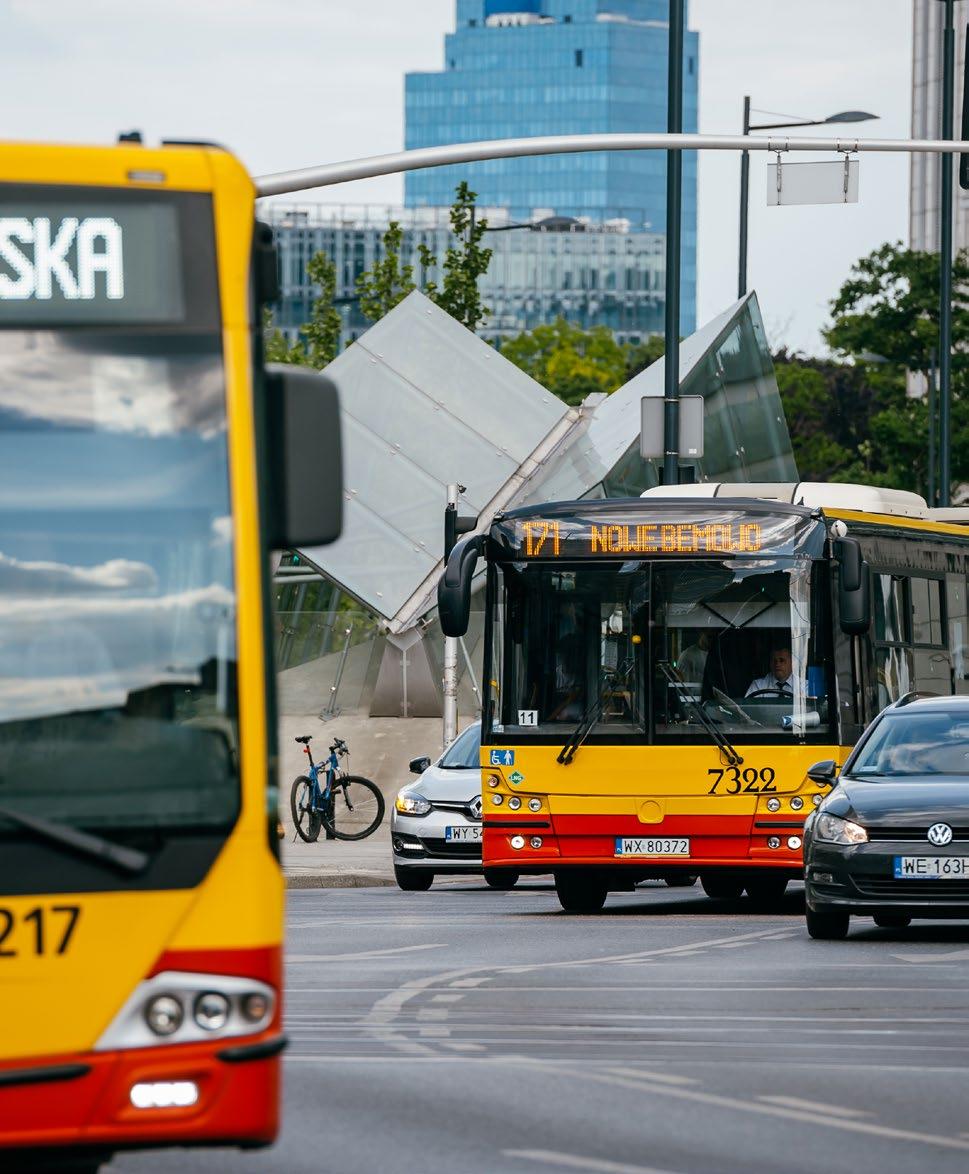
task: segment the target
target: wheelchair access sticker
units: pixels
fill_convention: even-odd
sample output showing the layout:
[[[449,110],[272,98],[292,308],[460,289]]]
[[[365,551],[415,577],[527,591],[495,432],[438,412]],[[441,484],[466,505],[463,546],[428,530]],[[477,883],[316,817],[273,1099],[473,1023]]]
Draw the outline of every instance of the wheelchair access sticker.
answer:
[[[513,766],[515,762],[515,751],[510,749],[506,750],[502,749],[490,749],[490,766]]]

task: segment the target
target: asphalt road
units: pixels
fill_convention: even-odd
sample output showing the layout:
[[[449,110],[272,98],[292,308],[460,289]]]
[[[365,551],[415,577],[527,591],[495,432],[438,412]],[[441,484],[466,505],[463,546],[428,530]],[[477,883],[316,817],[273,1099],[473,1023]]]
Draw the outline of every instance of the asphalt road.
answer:
[[[716,905],[696,890],[672,890],[657,884],[611,897],[602,916],[574,917],[561,913],[554,892],[533,882],[499,894],[470,879],[409,895],[393,889],[299,890],[289,893],[288,1029],[284,1129],[277,1147],[249,1155],[231,1151],[152,1153],[117,1158],[109,1169],[117,1174],[201,1171],[302,1174],[518,1174],[579,1171],[594,1174],[840,1174],[969,1170],[969,923],[917,923],[906,931],[883,931],[861,919],[845,943],[811,942],[804,931],[799,892],[792,892],[782,915],[749,914],[744,903]]]

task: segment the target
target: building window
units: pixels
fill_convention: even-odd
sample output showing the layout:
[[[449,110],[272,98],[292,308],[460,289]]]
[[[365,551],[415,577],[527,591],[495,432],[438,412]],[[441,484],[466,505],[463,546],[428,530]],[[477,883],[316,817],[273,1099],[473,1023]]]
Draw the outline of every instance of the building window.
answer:
[[[577,49],[575,52],[575,67],[583,67],[583,50]]]
[[[572,15],[563,15],[563,23],[567,24],[572,23]]]

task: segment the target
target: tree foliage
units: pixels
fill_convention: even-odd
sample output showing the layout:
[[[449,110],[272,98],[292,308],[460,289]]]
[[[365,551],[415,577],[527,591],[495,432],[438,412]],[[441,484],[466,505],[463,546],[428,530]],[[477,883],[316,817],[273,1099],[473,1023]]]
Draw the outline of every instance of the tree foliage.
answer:
[[[569,405],[578,405],[590,393],[611,393],[626,381],[626,352],[606,326],[599,326],[587,331],[559,317],[554,323],[541,325],[502,344],[502,354]]]
[[[421,288],[428,298],[473,332],[491,312],[482,305],[478,283],[489,267],[493,250],[482,247],[481,242],[487,229],[487,221],[475,218],[476,195],[463,180],[456,189],[455,201],[450,210],[451,231],[457,243],[447,248],[441,269],[443,279],[441,283],[423,278]],[[401,251],[405,236],[399,222],[392,221],[382,238],[382,254],[369,270],[359,276],[356,283],[362,313],[372,322],[378,321],[418,286],[414,279],[414,264],[402,264]],[[438,258],[421,242],[417,250],[422,276],[438,268]]]
[[[318,251],[310,260],[307,269],[310,279],[319,289],[319,296],[314,300],[310,320],[302,327],[300,339],[290,346],[281,331],[272,327],[271,315],[267,310],[264,316],[265,354],[266,361],[297,364],[321,369],[329,364],[338,354],[342,322],[341,316],[335,305],[336,275],[334,264],[324,252]]]

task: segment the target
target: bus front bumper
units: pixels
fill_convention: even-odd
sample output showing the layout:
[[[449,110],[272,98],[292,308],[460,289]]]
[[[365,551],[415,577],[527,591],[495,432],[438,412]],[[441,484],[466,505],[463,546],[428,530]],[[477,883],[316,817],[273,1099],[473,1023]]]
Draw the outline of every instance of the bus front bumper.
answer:
[[[271,1029],[256,1037],[232,1037],[210,1042],[46,1057],[43,1063],[0,1062],[0,1169],[5,1166],[5,1150],[74,1147],[108,1151],[165,1145],[230,1144],[253,1147],[272,1143],[278,1131],[280,1056],[287,1038]]]

